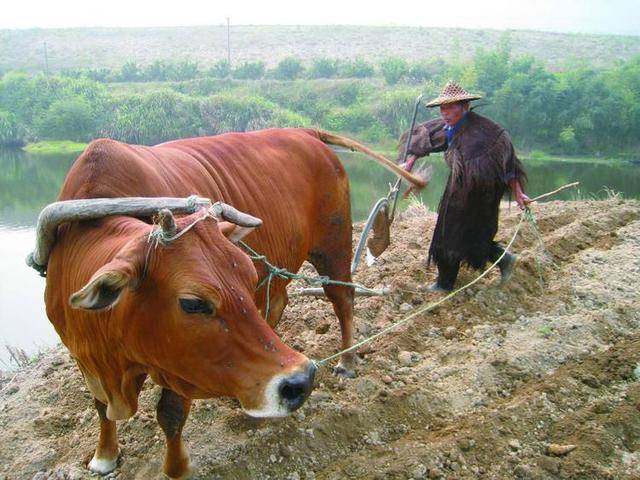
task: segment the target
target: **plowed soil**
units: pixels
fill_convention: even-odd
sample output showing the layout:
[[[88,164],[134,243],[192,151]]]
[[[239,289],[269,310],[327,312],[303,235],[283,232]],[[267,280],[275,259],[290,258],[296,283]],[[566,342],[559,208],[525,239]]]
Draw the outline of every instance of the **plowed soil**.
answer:
[[[194,466],[193,478],[328,479],[348,478],[423,479],[640,479],[640,293],[640,203],[615,198],[604,201],[554,202],[534,206],[539,232],[526,223],[512,248],[520,256],[512,280],[501,288],[496,271],[434,311],[424,314],[360,349],[357,378],[349,380],[335,377],[329,367],[319,370],[314,391],[305,406],[288,419],[255,421],[244,416],[233,399],[196,401],[184,433]],[[80,374],[64,348],[59,346],[0,386],[0,479],[86,479],[99,477],[85,469],[98,437],[97,416]],[[355,309],[356,339],[365,338],[439,297],[425,291],[437,272],[424,264],[435,214],[415,205],[398,218],[392,227],[392,245],[372,267],[361,266],[354,280],[371,287],[390,287],[391,295],[381,298],[358,298]],[[164,437],[154,418],[160,388],[148,382],[142,392],[139,412],[132,419],[119,423],[120,465],[108,478],[131,479],[161,478]],[[330,304],[320,299],[293,296],[277,331],[286,341],[312,358],[320,359],[338,350],[339,328]],[[513,233],[520,212],[504,208],[498,238],[506,243]],[[547,454],[548,444],[575,445],[575,449],[559,457]],[[478,272],[462,270],[458,284],[469,282]]]

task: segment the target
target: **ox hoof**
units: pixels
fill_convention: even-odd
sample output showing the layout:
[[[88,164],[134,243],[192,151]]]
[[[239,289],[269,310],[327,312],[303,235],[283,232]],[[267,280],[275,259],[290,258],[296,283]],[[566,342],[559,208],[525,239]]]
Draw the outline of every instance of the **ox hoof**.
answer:
[[[357,376],[354,368],[351,368],[341,364],[340,364],[333,369],[333,373],[337,376],[345,378],[354,378]]]
[[[190,464],[189,464],[185,470],[179,473],[177,472],[164,472],[164,478],[171,480],[186,480],[190,478],[192,473],[192,468]]]
[[[117,456],[113,459],[105,459],[99,458],[94,455],[92,459],[88,465],[88,469],[93,472],[98,474],[105,475],[111,472],[116,469],[118,460]]]

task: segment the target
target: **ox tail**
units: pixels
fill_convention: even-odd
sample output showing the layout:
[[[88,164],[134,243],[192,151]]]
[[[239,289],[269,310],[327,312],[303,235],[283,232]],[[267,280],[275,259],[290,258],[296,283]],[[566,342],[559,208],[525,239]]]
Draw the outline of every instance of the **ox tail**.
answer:
[[[352,151],[357,151],[367,155],[390,171],[419,188],[423,188],[427,185],[428,180],[405,170],[390,160],[367,147],[352,139],[319,129],[303,129],[308,133],[326,144],[344,147]]]

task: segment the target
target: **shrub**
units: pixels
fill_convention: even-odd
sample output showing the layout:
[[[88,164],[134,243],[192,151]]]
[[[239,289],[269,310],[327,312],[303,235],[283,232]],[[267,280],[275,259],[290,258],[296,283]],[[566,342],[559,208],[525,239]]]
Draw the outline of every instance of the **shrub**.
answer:
[[[87,141],[94,136],[96,127],[96,120],[91,106],[87,100],[80,98],[68,98],[52,103],[44,115],[36,120],[36,128],[39,138],[46,139],[64,139],[79,142]]]
[[[233,131],[240,132],[271,127],[300,126],[308,125],[309,121],[300,115],[281,108],[274,103],[257,96],[241,96],[226,94],[219,94],[204,99],[200,105],[201,114],[206,127],[210,133],[216,134]]]
[[[9,112],[0,110],[0,146],[20,146],[26,144],[27,134],[26,128],[20,123],[15,115]]]
[[[439,77],[446,69],[446,63],[441,59],[433,61],[422,61],[411,63],[406,74],[407,80],[413,83],[422,83]]]
[[[372,116],[378,120],[387,130],[392,136],[397,137],[403,132],[409,128],[413,112],[416,95],[416,91],[407,89],[389,91],[385,93],[369,108]]]
[[[309,78],[332,78],[338,75],[338,66],[339,62],[335,59],[325,58],[320,58],[314,60],[311,67],[309,71]]]
[[[281,107],[315,119],[321,118],[329,108],[328,102],[322,101],[319,90],[314,85],[309,82],[301,81],[297,81],[286,86],[265,84],[261,90],[260,95],[276,103]]]
[[[231,67],[230,63],[226,60],[218,60],[207,72],[207,76],[215,78],[228,78],[231,74]]]
[[[240,65],[233,70],[232,73],[233,78],[240,79],[259,79],[263,77],[265,72],[265,63],[261,61],[256,62],[245,62]]]
[[[142,76],[142,72],[139,66],[133,61],[127,61],[121,68],[119,75],[119,81],[130,82],[137,81],[141,80]]]
[[[171,80],[180,81],[191,80],[197,77],[200,72],[199,71],[198,63],[194,61],[189,60],[185,60],[176,64],[169,72],[169,76]]]
[[[167,63],[161,60],[156,60],[143,68],[142,78],[147,81],[165,81],[174,76],[174,69],[173,65]]]
[[[358,132],[372,127],[376,120],[369,111],[363,108],[347,108],[335,107],[329,111],[322,122],[323,126],[332,131],[347,132]]]
[[[202,135],[206,133],[197,100],[169,90],[159,90],[140,95],[130,95],[114,99],[110,119],[106,124],[102,133],[106,136],[133,143],[154,144],[172,139]]]
[[[393,85],[399,82],[401,78],[407,74],[409,70],[407,62],[404,59],[396,57],[390,57],[381,61],[380,68],[382,74],[387,84]]]
[[[343,63],[339,65],[339,76],[343,78],[368,78],[374,76],[374,66],[370,63],[363,59],[357,58],[355,60],[343,62]]]
[[[357,102],[360,96],[362,89],[361,84],[357,82],[353,81],[348,82],[340,83],[335,86],[334,93],[334,97],[339,104],[346,107],[352,105]]]
[[[288,57],[280,61],[275,69],[274,68],[273,74],[274,78],[282,80],[291,80],[299,77],[304,70],[304,68],[300,60],[292,57]]]

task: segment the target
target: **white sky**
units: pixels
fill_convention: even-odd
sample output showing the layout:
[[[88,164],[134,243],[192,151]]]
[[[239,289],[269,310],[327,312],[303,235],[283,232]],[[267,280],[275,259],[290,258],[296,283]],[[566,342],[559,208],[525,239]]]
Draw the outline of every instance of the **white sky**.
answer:
[[[120,26],[120,27],[147,26],[215,25],[224,23],[226,17],[231,17],[232,24],[258,24],[315,25],[337,24],[358,25],[396,25],[469,28],[515,29],[594,33],[608,33],[640,35],[640,0],[423,0],[354,1],[342,0],[182,0],[170,2],[143,0],[4,0],[0,13],[0,28]]]

